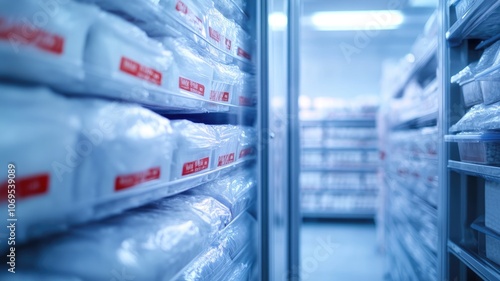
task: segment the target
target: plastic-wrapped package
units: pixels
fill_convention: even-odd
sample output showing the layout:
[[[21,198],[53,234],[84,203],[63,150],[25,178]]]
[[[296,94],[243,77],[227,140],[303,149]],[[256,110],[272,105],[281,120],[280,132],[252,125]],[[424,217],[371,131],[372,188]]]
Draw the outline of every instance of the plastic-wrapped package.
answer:
[[[177,83],[169,77],[173,77],[173,58],[171,53],[163,49],[161,44],[148,38],[146,34],[137,27],[113,15],[103,13],[99,20],[94,24],[90,30],[85,56],[86,67],[88,72],[88,92],[123,99],[129,99],[146,103],[157,103],[146,89],[155,89],[159,91],[160,87],[175,90]]]
[[[218,147],[219,145],[217,138],[217,134],[213,127],[202,124],[195,123],[185,120],[171,122],[175,134],[177,134],[178,148],[174,153],[172,172],[172,180],[195,174],[201,172],[209,170],[213,165],[213,155]]]
[[[202,38],[207,38],[206,21],[206,16],[209,9],[213,4],[210,0],[160,0],[159,4],[167,14],[172,16],[177,21],[188,27],[198,35],[204,37]],[[164,31],[160,30],[150,30],[152,35],[169,35],[164,33]],[[172,21],[166,19],[165,22],[168,23]]]
[[[239,82],[235,85],[234,90],[235,96],[233,99],[233,104],[241,106],[254,106],[256,102],[256,83],[255,76],[244,72],[240,72]]]
[[[477,63],[472,63],[455,75],[451,77],[451,82],[459,84],[461,88],[464,100],[465,106],[469,107],[473,105],[479,104],[483,102],[483,95],[481,91],[480,82],[474,80],[475,70]]]
[[[0,4],[0,61],[0,77],[47,84],[66,91],[81,90],[81,82],[84,78],[84,50],[89,28],[99,15],[99,9],[70,1],[62,1],[58,2],[50,1],[26,0],[13,1],[3,0]]]
[[[220,247],[224,249],[233,260],[236,259],[243,249],[245,249],[247,245],[254,241],[255,237],[256,225],[256,221],[249,213],[243,213],[230,224],[220,235],[219,240]]]
[[[237,160],[237,156],[239,133],[239,129],[237,126],[229,125],[218,125],[213,127],[217,133],[218,143],[218,147],[215,151],[215,156],[213,164],[214,164],[213,168],[222,167],[233,163]]]
[[[461,161],[491,165],[500,165],[500,133],[496,132],[476,132],[472,133],[466,132],[464,133],[460,133],[456,135],[447,135],[445,139],[446,141],[457,142],[458,144]]]
[[[229,175],[222,178],[203,185],[188,191],[188,194],[193,195],[203,195],[210,196],[216,199],[230,209],[232,217],[236,217],[249,208],[256,202],[256,190],[257,180],[255,176],[255,171],[241,170],[233,174]]]
[[[96,223],[79,227],[64,235],[45,240],[20,250],[19,259],[19,266],[49,272],[75,275],[85,280],[110,280],[116,275],[133,276],[138,280],[169,280],[187,265],[209,245],[216,229],[207,223],[216,221],[213,204],[206,205],[208,198],[201,196],[194,198],[167,198],[141,208],[128,211],[121,215]],[[61,259],[57,264],[53,262],[54,255]],[[221,209],[226,208],[220,204],[216,208]]]
[[[226,65],[214,62],[215,70],[213,79],[211,83],[211,87],[210,98],[211,101],[221,102],[230,104],[234,104],[233,100],[235,97],[234,91],[239,78],[240,73],[238,67],[234,66]]]
[[[500,103],[495,103],[491,105],[478,104],[474,106],[455,124],[449,128],[450,133],[465,132],[474,132],[490,130],[496,130],[500,129]]]
[[[4,211],[5,220],[11,212],[20,223],[14,222],[17,243],[21,243],[31,238],[41,236],[59,229],[67,222],[67,215],[70,209],[75,208],[86,198],[75,197],[75,172],[82,160],[86,149],[82,143],[78,141],[78,133],[81,127],[81,122],[75,112],[73,103],[68,99],[42,87],[25,87],[1,84],[0,89],[0,126],[4,133],[0,139],[0,162],[6,171],[0,175],[0,187],[1,195],[0,206]],[[0,232],[2,237],[9,237],[9,229],[4,227]],[[0,248],[9,247],[5,241]],[[15,205],[9,205],[9,200],[15,201]],[[57,206],[57,212],[54,212],[54,206]]]
[[[175,280],[183,280],[187,281],[204,280],[217,280],[216,277],[220,272],[227,268],[227,266],[231,264],[231,259],[227,253],[221,248],[216,246],[212,246],[207,250],[205,250],[203,254],[197,258],[195,260],[188,268],[184,270],[183,275]]]
[[[252,43],[251,36],[244,30],[240,27],[241,26],[236,25],[235,34],[235,43],[234,52],[233,54],[244,61],[248,62],[252,62]]]
[[[209,47],[209,50],[212,55],[215,58],[223,62],[229,63],[232,62],[232,58],[229,58],[224,52],[231,54],[234,46],[233,45],[235,41],[235,27],[234,23],[225,18],[218,10],[213,8],[208,11],[207,19],[208,41],[215,47]]]
[[[172,155],[177,143],[168,119],[140,106],[132,104],[95,100],[81,100],[79,104],[81,116],[83,120],[83,129],[80,138],[80,142],[88,146],[88,152],[77,174],[77,186],[81,193],[78,197],[88,196],[93,193],[100,201],[112,200],[126,193],[146,188],[152,184],[169,181],[172,161]],[[136,198],[130,198],[128,202],[123,200],[121,205],[114,205],[115,210],[107,210],[115,213],[127,208],[138,206],[141,202]]]
[[[240,25],[244,27],[246,26],[248,19],[245,13],[246,5],[247,5],[246,0],[214,0],[214,6],[227,18],[234,21]]]
[[[211,91],[211,81],[213,80],[214,74],[213,65],[205,58],[200,55],[193,47],[186,38],[179,38],[175,39],[171,38],[165,38],[161,40],[166,48],[172,51],[174,56],[175,62],[178,69],[171,79],[176,82],[175,91],[185,94],[209,100]]]
[[[254,156],[257,152],[257,150],[256,146],[258,141],[258,137],[257,132],[255,128],[249,127],[240,127],[239,142],[237,154],[238,155],[238,159],[242,159],[248,157]]]

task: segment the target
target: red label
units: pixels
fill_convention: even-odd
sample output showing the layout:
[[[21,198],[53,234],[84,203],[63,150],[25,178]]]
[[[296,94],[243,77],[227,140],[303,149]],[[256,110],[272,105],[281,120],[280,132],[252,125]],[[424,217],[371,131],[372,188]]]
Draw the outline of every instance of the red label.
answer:
[[[207,157],[202,159],[186,163],[183,165],[182,176],[183,176],[195,173],[203,170],[208,169],[209,165],[209,157]]]
[[[243,96],[240,96],[239,99],[239,105],[247,106],[251,106],[252,104],[251,99]]]
[[[231,50],[232,46],[232,43],[230,39],[226,38],[225,41],[225,46],[227,50]]]
[[[220,42],[220,33],[211,27],[209,27],[209,36],[217,42]]]
[[[182,2],[183,1],[178,1],[176,5],[176,10],[184,14],[187,14],[188,13],[188,9],[187,5]]]
[[[155,167],[147,170],[131,174],[117,176],[115,180],[115,185],[114,189],[117,191],[130,188],[139,184],[150,181],[160,178],[161,171],[160,167]]]
[[[218,161],[218,167],[219,167],[230,164],[231,163],[235,161],[235,153],[230,153],[230,154],[219,156]]]
[[[239,157],[240,158],[246,157],[247,156],[252,155],[254,154],[254,150],[253,147],[249,147],[249,148],[242,149],[240,152]]]
[[[60,55],[64,52],[64,37],[56,34],[52,34],[46,31],[39,29],[32,25],[26,24],[10,24],[4,19],[0,19],[0,40],[9,40],[15,48],[16,45],[30,45],[47,52]]]
[[[237,55],[245,58],[249,60],[251,60],[251,55],[241,48],[239,46],[237,50]]]
[[[154,69],[144,66],[137,62],[125,57],[122,57],[120,65],[120,70],[126,73],[141,79],[157,85],[161,85],[162,79],[162,74]]]
[[[204,85],[190,80],[182,77],[179,77],[179,88],[199,95],[204,96],[205,92],[205,87]]]
[[[49,191],[50,178],[50,174],[40,174],[32,176],[19,178],[14,178],[14,183],[10,184],[13,187],[9,188],[8,180],[0,185],[1,197],[2,202],[8,199],[9,190],[16,190],[12,192],[16,199],[24,199],[35,196],[45,194]]]
[[[229,96],[230,96],[229,92],[213,91],[211,91],[210,100],[215,101],[219,101],[228,102],[229,100]]]

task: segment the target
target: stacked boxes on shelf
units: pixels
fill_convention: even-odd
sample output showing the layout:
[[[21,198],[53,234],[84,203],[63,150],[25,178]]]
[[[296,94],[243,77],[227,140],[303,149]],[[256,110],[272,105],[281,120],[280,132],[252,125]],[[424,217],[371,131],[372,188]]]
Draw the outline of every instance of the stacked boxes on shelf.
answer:
[[[358,105],[344,108],[334,109],[320,113],[325,117],[321,119],[302,119],[301,124],[302,153],[301,158],[302,169],[301,174],[302,209],[303,217],[316,217],[337,218],[341,217],[364,218],[373,218],[375,213],[377,200],[377,165],[378,161],[377,138],[375,126],[375,118],[377,107],[368,105],[362,106]],[[318,116],[318,111],[313,114]]]
[[[12,212],[5,214],[21,221],[15,228],[19,267],[23,267],[18,280],[112,280],[117,273],[143,280],[199,280],[227,278],[248,279],[255,273],[256,255],[254,241],[257,179],[255,169],[257,130],[241,125],[210,125],[183,120],[171,121],[163,116],[180,112],[188,113],[227,112],[234,108],[236,113],[256,114],[250,109],[256,101],[252,38],[244,1],[179,0],[122,2],[113,0],[97,1],[92,0],[48,2],[33,0],[22,0],[15,3],[4,1],[0,3],[0,76],[0,110],[6,118],[0,118],[0,126],[11,133],[0,141],[1,162],[10,172],[0,176],[1,207]],[[65,264],[60,267],[49,260],[57,254]],[[7,238],[13,231],[4,228],[0,233]],[[0,250],[9,254],[8,243],[3,243]],[[43,25],[37,22],[42,14],[47,21]]]
[[[422,36],[418,38],[412,50],[391,73],[387,71],[383,90],[384,100],[381,107],[378,126],[379,135],[382,140],[380,148],[384,156],[381,189],[381,198],[382,206],[379,215],[378,233],[382,235],[381,240],[385,249],[390,280],[438,280],[438,213],[439,199],[438,180],[439,176],[438,155],[439,132],[437,126],[439,88],[436,76],[437,58],[437,31],[438,27],[435,15],[430,19]],[[404,68],[404,75],[399,75]]]

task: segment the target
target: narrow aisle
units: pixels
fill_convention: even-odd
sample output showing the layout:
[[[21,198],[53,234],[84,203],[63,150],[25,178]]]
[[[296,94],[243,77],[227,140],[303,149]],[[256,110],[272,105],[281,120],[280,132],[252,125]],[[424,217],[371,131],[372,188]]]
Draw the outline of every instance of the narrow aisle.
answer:
[[[373,222],[339,222],[317,221],[307,221],[302,224],[301,237],[301,280],[305,281],[309,280],[314,281],[332,280],[353,281],[383,281],[383,256],[377,252],[376,245],[376,229]]]

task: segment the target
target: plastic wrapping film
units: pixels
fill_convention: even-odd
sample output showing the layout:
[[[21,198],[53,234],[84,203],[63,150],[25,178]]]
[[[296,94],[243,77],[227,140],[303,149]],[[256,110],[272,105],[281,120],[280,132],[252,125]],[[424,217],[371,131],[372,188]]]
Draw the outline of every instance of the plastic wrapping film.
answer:
[[[178,142],[178,149],[174,152],[174,156],[172,176],[172,180],[178,179],[190,175],[195,174],[199,172],[206,171],[213,167],[214,156],[215,152],[219,147],[219,143],[217,137],[217,133],[213,126],[195,123],[185,120],[171,122],[175,134],[177,134]]]
[[[177,90],[185,94],[197,96],[207,100],[210,98],[211,88],[211,82],[214,77],[214,68],[210,61],[200,55],[191,43],[185,38],[164,38],[162,41],[165,47],[173,52],[177,68],[177,73],[170,78],[175,81]]]
[[[238,141],[239,142],[237,155],[238,159],[243,159],[249,157],[255,156],[257,152],[257,147],[258,137],[257,130],[252,127],[245,127],[240,127],[240,132],[239,136]]]
[[[242,169],[231,175],[228,175],[216,181],[211,182],[190,190],[187,194],[194,195],[204,195],[213,197],[230,209],[230,210],[234,218],[249,208],[256,202],[256,188],[257,182],[255,169],[248,170],[246,169]]]
[[[175,136],[168,120],[148,110],[137,105],[97,100],[79,100],[79,105],[83,122],[83,127],[80,138],[80,144],[89,145],[90,152],[84,158],[77,172],[76,186],[78,191],[77,198],[88,198],[88,204],[110,200],[124,193],[142,188],[150,184],[170,181],[170,176],[172,161],[172,155],[177,145]],[[138,198],[129,198],[129,202],[122,200],[121,206],[115,206],[115,210],[108,209],[106,213],[99,215],[109,215],[109,213],[116,213],[126,208],[140,205]]]
[[[115,98],[128,99],[149,104],[165,104],[169,102],[166,94],[154,94],[149,91],[158,91],[166,90],[177,93],[177,85],[171,78],[175,68],[171,52],[165,50],[160,43],[149,38],[142,30],[118,17],[107,13],[103,13],[90,30],[85,51],[85,59],[88,76],[86,84],[92,88],[90,92]],[[89,94],[85,92],[81,94]]]
[[[235,92],[237,84],[242,82],[238,81],[243,78],[237,66],[226,65],[214,62],[215,70],[213,79],[211,85],[210,100],[220,102],[238,105],[236,96]]]
[[[237,159],[237,154],[239,143],[239,137],[240,131],[237,126],[229,125],[218,125],[213,127],[217,134],[219,146],[215,151],[214,164],[213,168],[216,168],[225,166],[235,162]]]
[[[472,132],[491,130],[496,130],[500,129],[500,103],[493,103],[495,104],[487,105],[481,104],[473,106],[460,120],[449,129],[450,133],[467,132],[467,131]]]
[[[221,234],[208,249],[207,249],[188,266],[176,280],[225,280],[227,274],[238,268],[241,263],[245,263],[250,264],[255,257],[254,247],[254,235],[256,223],[252,216],[247,213],[243,213],[237,219],[221,232]]]
[[[75,275],[85,280],[111,280],[116,273],[126,276],[133,276],[139,280],[169,280],[197,256],[205,248],[220,229],[209,224],[219,221],[226,221],[230,217],[229,210],[224,206],[211,198],[201,196],[193,197],[179,196],[172,198],[167,198],[141,208],[128,211],[121,215],[92,224],[79,227],[64,235],[51,238],[21,249],[18,258],[19,267],[30,268],[50,273]],[[61,260],[57,263],[52,262],[54,255]]]
[[[246,10],[247,2],[246,0],[214,0],[214,6],[227,18],[233,20],[237,23],[243,27],[246,27],[248,19],[244,11]]]
[[[81,121],[75,109],[74,103],[70,99],[55,94],[48,89],[41,87],[24,87],[1,84],[0,89],[0,127],[5,133],[0,139],[0,163],[6,170],[9,164],[13,164],[15,179],[15,200],[16,204],[15,215],[22,223],[17,224],[16,237],[18,243],[54,230],[46,227],[49,220],[54,225],[66,222],[65,216],[72,207],[84,200],[74,194],[75,180],[75,168],[81,159],[78,143],[78,134],[81,129]],[[8,176],[7,171],[0,176],[0,189],[2,193],[0,205],[5,211],[4,215],[7,220],[8,213],[8,191]],[[4,237],[9,237],[8,228],[3,228],[0,233]],[[53,206],[58,206],[58,211],[54,213]],[[2,243],[1,248],[7,247],[7,243]]]
[[[25,0],[14,1],[2,0],[0,4],[0,61],[0,77],[44,83],[66,90],[79,90],[85,75],[84,68],[84,52],[88,30],[99,15],[98,9],[70,1],[63,1],[55,3],[51,1]]]

